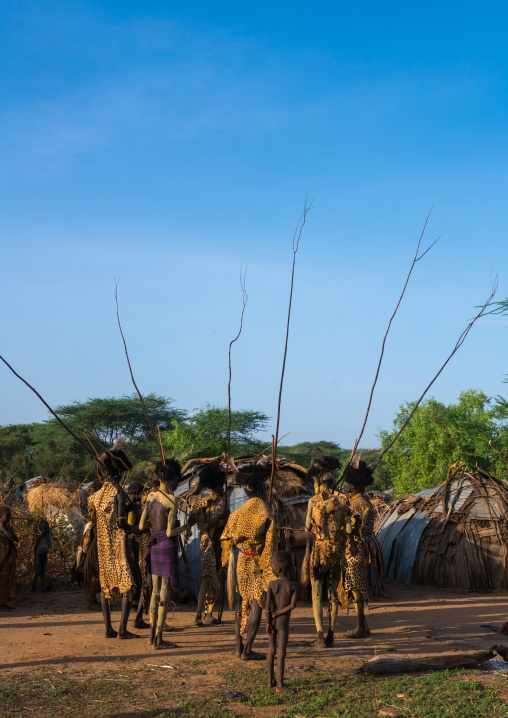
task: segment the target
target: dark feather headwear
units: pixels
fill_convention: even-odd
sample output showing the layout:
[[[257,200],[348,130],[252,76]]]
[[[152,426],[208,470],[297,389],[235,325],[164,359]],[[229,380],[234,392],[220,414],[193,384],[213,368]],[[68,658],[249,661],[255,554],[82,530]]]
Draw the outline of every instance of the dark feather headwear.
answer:
[[[203,487],[212,491],[216,491],[225,485],[225,474],[222,470],[219,462],[209,462],[203,466],[198,475],[199,483]]]
[[[236,480],[238,484],[245,487],[258,496],[262,495],[266,490],[266,482],[270,476],[271,472],[271,468],[269,464],[255,463],[239,468]]]
[[[341,462],[337,457],[330,455],[325,455],[321,457],[313,459],[310,467],[307,473],[309,477],[318,478],[325,474],[341,467]]]
[[[181,479],[181,467],[179,462],[174,458],[170,458],[166,460],[164,466],[160,461],[156,465],[155,472],[160,481],[164,481],[166,483],[171,483],[175,489]]]
[[[132,464],[127,455],[122,449],[116,449],[106,450],[100,457],[102,463],[106,468],[108,475],[112,477],[118,476],[124,473],[128,470],[132,468]],[[98,473],[101,478],[104,479],[104,469],[102,465],[98,464]]]
[[[368,466],[365,461],[359,460],[356,465],[352,465],[347,468],[344,478],[345,483],[352,485],[359,489],[363,492],[369,486],[374,482],[373,473],[374,469]]]

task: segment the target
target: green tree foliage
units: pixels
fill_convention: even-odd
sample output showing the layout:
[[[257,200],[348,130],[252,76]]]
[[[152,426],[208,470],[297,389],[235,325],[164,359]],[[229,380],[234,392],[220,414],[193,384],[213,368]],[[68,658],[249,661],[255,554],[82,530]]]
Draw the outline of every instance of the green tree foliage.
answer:
[[[277,451],[277,455],[304,467],[309,468],[313,457],[319,456],[319,450],[325,455],[331,455],[336,456],[344,466],[349,458],[349,452],[340,448],[338,444],[334,442],[322,440],[315,442],[303,442],[293,445],[280,445]]]
[[[93,398],[83,402],[76,401],[69,405],[57,407],[55,411],[70,428],[80,430],[86,428],[97,436],[103,444],[111,446],[119,436],[123,436],[130,442],[135,442],[143,437],[151,437],[149,426],[138,395],[134,393],[129,396],[125,395],[121,397]],[[155,431],[158,423],[162,431],[171,427],[173,421],[185,419],[186,412],[173,408],[171,399],[151,393],[143,397],[149,418]],[[48,422],[58,424],[54,418]]]
[[[490,439],[493,445],[503,453],[508,452],[508,403],[500,397],[493,399],[486,396],[483,392],[471,389],[461,393],[457,404],[445,405],[432,398],[422,403],[401,435],[382,460],[392,479],[394,489],[400,494],[420,491],[439,486],[446,478],[449,467],[453,462],[464,461],[472,471],[476,465],[497,477],[506,478],[506,465],[489,444]],[[393,424],[392,432],[381,431],[379,435],[383,447],[387,446],[412,410],[413,405],[406,403],[401,406]]]
[[[89,454],[52,418],[45,422],[26,425],[12,425],[0,428],[0,482],[6,482],[12,475],[18,482],[39,475],[62,481],[79,481],[93,476],[93,465]],[[148,461],[158,453],[138,396],[134,395],[121,397],[93,398],[85,402],[75,402],[69,405],[57,407],[55,411],[76,435],[84,440],[83,429],[87,429],[97,436],[103,445],[110,446],[120,436],[124,436],[131,446],[134,462]],[[172,408],[172,399],[150,394],[143,398],[155,432],[157,422],[164,431],[176,420],[184,420],[185,412]]]
[[[171,430],[163,432],[163,442],[165,453],[180,456],[190,451],[189,457],[197,458],[217,456],[227,450],[228,420],[228,411],[227,407],[212,406],[208,404],[183,421],[174,421]],[[231,417],[231,454],[236,456],[251,451],[258,451],[263,448],[263,444],[256,440],[256,434],[265,429],[269,418],[259,411],[246,411],[233,411]]]

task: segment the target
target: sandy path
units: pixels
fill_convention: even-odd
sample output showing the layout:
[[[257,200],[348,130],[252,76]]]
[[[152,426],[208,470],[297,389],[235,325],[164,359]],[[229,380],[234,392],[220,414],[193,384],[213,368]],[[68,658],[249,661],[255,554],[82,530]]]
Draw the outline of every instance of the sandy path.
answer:
[[[226,610],[223,626],[192,627],[195,607],[180,606],[171,619],[174,630],[166,637],[178,644],[177,648],[161,652],[152,650],[147,641],[148,630],[136,631],[142,638],[128,641],[104,638],[101,614],[85,610],[84,593],[78,590],[61,593],[31,596],[10,614],[0,614],[0,637],[2,649],[2,667],[4,671],[30,671],[38,667],[57,671],[63,667],[76,669],[95,675],[113,667],[116,661],[128,660],[131,667],[145,667],[205,660],[222,671],[239,663],[232,654],[233,636],[232,614]],[[487,648],[496,643],[508,644],[508,639],[480,628],[485,623],[500,625],[508,620],[508,591],[490,594],[462,593],[450,590],[398,585],[390,583],[384,600],[371,604],[367,616],[372,633],[368,639],[356,642],[341,640],[341,633],[354,626],[354,615],[340,611],[336,632],[337,639],[335,648],[319,651],[307,646],[315,634],[310,604],[299,604],[291,619],[291,636],[288,652],[288,670],[305,660],[344,659],[344,665],[353,667],[376,654],[390,651],[405,655],[478,648]],[[256,650],[267,651],[267,639],[262,627],[255,645]],[[113,614],[113,625],[117,626],[120,614],[117,609]]]

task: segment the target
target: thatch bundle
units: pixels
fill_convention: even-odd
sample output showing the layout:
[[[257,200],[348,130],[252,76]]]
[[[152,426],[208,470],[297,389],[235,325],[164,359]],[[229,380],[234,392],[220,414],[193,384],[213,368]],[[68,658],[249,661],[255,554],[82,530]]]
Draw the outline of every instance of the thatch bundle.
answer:
[[[38,532],[38,526],[41,519],[48,519],[52,541],[52,548],[49,553],[46,571],[46,587],[62,588],[70,586],[70,570],[74,561],[78,536],[75,523],[72,519],[73,512],[77,512],[75,494],[70,494],[69,504],[65,504],[63,496],[67,495],[59,491],[59,510],[52,515],[32,500],[30,510],[24,502],[16,502],[4,497],[0,494],[0,504],[5,504],[10,506],[12,514],[11,523],[19,541],[16,572],[18,587],[22,587],[21,593],[26,592],[33,582],[35,571],[34,547]],[[27,501],[32,492],[28,491]],[[44,488],[43,484],[36,488]]]
[[[33,488],[29,489],[26,495],[26,501],[29,511],[33,514],[41,512],[49,518],[62,510],[65,512],[72,508],[86,509],[86,494],[76,486],[71,484],[49,483],[44,483]]]
[[[406,497],[398,502],[392,512],[383,519],[377,529],[377,536],[383,551],[387,577],[406,583],[428,584],[443,587],[488,591],[508,588],[508,485],[480,470],[470,473],[463,463],[452,467],[445,482],[437,489]]]

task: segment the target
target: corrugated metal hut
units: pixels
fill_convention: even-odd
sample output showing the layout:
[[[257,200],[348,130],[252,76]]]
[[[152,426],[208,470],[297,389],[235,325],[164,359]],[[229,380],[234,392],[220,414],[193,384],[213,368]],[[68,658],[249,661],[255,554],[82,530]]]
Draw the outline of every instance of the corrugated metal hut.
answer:
[[[452,466],[446,481],[438,488],[408,496],[397,502],[391,512],[381,518],[376,528],[376,533],[383,555],[386,577],[402,583],[412,583],[473,590],[489,591],[508,588],[508,485],[480,470],[470,473],[464,464]]]

